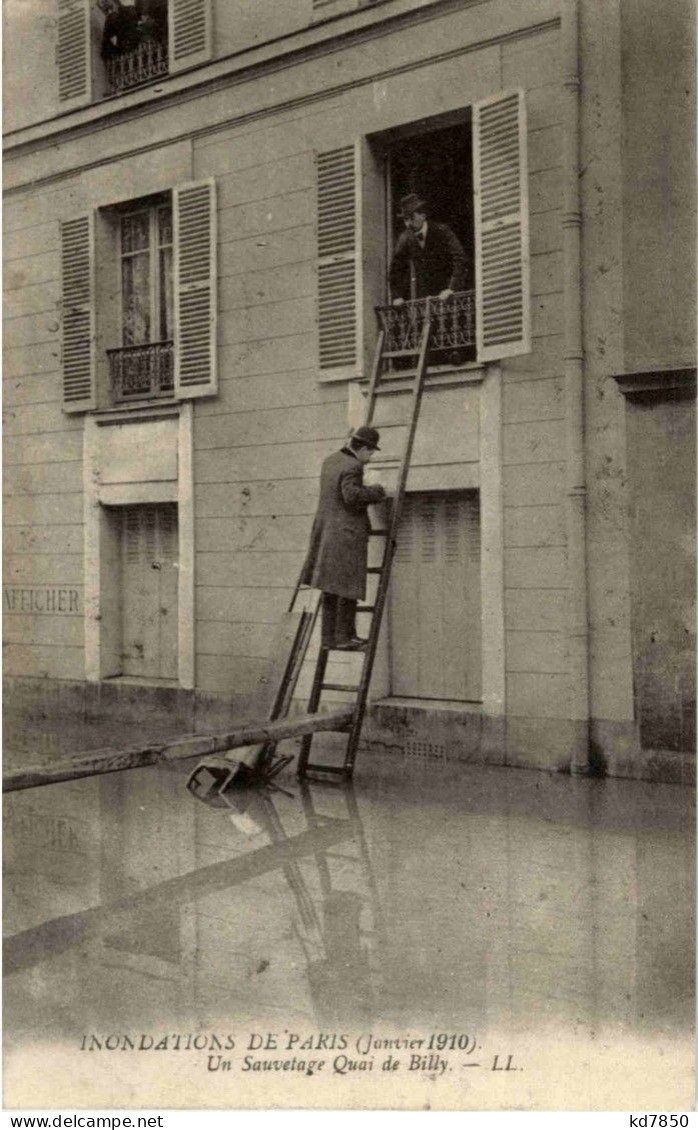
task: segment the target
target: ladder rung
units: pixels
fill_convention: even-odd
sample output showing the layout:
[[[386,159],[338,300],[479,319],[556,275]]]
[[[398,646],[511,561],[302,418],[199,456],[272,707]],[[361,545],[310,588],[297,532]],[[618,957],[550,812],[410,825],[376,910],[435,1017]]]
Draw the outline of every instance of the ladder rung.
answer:
[[[364,606],[357,606],[357,613],[373,613],[375,610],[375,605],[368,605]]]
[[[384,529],[371,529],[369,532],[369,536],[387,536],[389,531]]]
[[[379,567],[368,567],[366,571],[369,574],[379,574],[383,572],[383,567],[381,566]]]
[[[321,689],[326,690],[334,690],[355,693],[359,690],[358,686],[347,685],[339,683],[321,683]]]
[[[344,774],[345,770],[343,766],[329,766],[309,763],[306,767],[306,771],[312,771],[339,774]]]

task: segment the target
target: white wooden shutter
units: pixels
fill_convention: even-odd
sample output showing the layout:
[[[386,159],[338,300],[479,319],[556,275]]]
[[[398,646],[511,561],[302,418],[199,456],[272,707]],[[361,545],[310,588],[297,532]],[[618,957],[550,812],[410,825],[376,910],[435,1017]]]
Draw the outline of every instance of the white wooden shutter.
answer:
[[[530,348],[530,306],[525,94],[513,90],[475,104],[473,126],[476,269],[476,327],[478,360],[485,361],[528,352]]]
[[[91,45],[90,12],[88,0],[57,0],[57,39],[58,93],[61,110],[84,104],[91,101]]]
[[[177,186],[173,192],[174,238],[174,305],[175,391],[177,396],[190,398],[214,394],[217,390],[217,357],[216,326],[217,322],[216,219],[215,182],[209,180]]]
[[[478,701],[481,696],[481,588],[479,498],[475,492],[444,492],[431,494],[409,494],[405,496],[401,513],[390,590],[391,678],[392,693],[409,697]]]
[[[168,13],[169,71],[173,73],[209,61],[212,54],[212,29],[211,0],[169,0]]]
[[[95,407],[94,254],[94,237],[92,214],[61,223],[62,345],[63,407],[66,412],[84,411]]]
[[[318,319],[319,349],[319,368],[324,377],[354,375],[361,352],[362,319],[361,315],[360,192],[361,184],[359,146],[354,144],[317,155]]]

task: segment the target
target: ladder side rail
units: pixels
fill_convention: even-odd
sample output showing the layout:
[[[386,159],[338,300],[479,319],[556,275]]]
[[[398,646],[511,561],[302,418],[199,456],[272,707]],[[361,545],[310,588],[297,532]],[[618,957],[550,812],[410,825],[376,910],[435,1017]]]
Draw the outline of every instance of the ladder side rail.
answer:
[[[385,340],[385,329],[380,329],[375,351],[367,396],[366,418],[365,423],[370,424],[372,418],[381,371],[382,354]],[[292,612],[301,587],[302,569],[292,595],[288,610]]]
[[[321,646],[317,659],[311,692],[308,704],[308,714],[316,714],[318,710],[329,653],[327,649]],[[308,733],[303,736],[298,762],[297,772],[302,778],[305,774],[308,764],[312,742],[312,733]]]
[[[317,619],[318,604],[313,611],[302,612],[301,620],[295,646],[289,658],[282,686],[270,716],[271,720],[277,720],[288,716],[296,687]],[[259,765],[264,766],[270,763],[276,751],[277,742],[265,742],[259,752]]]
[[[359,688],[355,713],[350,732],[345,759],[345,769],[348,776],[352,775],[358,743],[365,713],[367,697],[377,648],[378,637],[387,596],[402,501],[404,495],[419,415],[428,359],[428,352],[432,328],[431,300],[427,298],[424,328],[413,395],[410,424],[397,482],[382,569]]]
[[[383,352],[386,334],[384,328],[380,328],[379,334],[375,350],[371,376],[368,389],[364,425],[370,425],[372,421],[375,408],[378,387],[382,373],[382,366]]]

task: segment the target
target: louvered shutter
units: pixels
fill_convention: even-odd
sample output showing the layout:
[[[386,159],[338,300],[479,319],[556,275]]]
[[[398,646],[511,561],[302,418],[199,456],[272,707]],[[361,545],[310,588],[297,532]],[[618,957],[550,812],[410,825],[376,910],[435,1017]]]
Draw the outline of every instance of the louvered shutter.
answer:
[[[391,680],[392,694],[410,697],[468,701],[478,701],[481,696],[481,588],[479,499],[474,491],[405,495],[401,513],[390,588]]]
[[[474,193],[475,211],[477,344],[478,360],[485,361],[528,352],[530,348],[530,309],[526,135],[526,117],[523,91],[512,91],[481,102],[474,106]]]
[[[57,35],[58,96],[62,111],[91,101],[91,46],[90,13],[88,0],[57,0]]]
[[[216,281],[216,222],[215,183],[211,180],[187,184],[175,188],[173,194],[174,236],[174,330],[175,352],[175,391],[178,396],[190,398],[214,394],[217,390],[216,337],[217,306]]]
[[[84,411],[95,407],[94,260],[94,235],[92,214],[61,223],[62,341],[63,404],[65,412]]]
[[[355,375],[361,347],[360,210],[360,187],[359,147],[352,145],[319,154],[317,160],[318,318],[319,348],[319,366],[322,376]]]
[[[169,0],[168,14],[169,30],[169,72],[173,73],[208,61],[212,54],[211,0]]]

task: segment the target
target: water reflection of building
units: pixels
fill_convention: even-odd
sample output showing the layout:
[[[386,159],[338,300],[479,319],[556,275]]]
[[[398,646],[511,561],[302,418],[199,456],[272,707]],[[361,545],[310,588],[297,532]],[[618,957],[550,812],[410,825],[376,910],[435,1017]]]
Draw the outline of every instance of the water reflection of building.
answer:
[[[170,1026],[230,1022],[231,1017],[259,1022],[266,1014],[325,1024],[338,1015],[367,1019],[373,1015],[381,920],[376,884],[356,802],[349,786],[334,793],[328,811],[318,811],[309,786],[304,787],[302,806],[257,792],[231,794],[229,807],[213,811],[182,795],[183,779],[179,772],[134,772],[38,791],[38,809],[32,793],[14,794],[9,802],[6,903],[13,930],[6,953],[8,1016],[26,1012],[20,1002],[38,967],[46,972],[41,984],[53,984],[52,970],[59,965],[64,1016],[57,1036],[71,1030],[120,1029],[160,1021]],[[26,1023],[50,1004],[30,992]],[[92,821],[87,823],[83,795],[92,798]],[[59,836],[67,841],[64,855],[54,851]],[[61,815],[46,800],[58,798]],[[34,914],[31,890],[40,895]]]
[[[674,789],[660,786],[650,800],[645,786],[552,779],[540,790],[536,774],[480,774],[466,791],[425,774],[412,789],[389,783],[370,796],[327,785],[309,785],[297,796],[246,794],[240,807],[211,810],[186,794],[182,772],[146,769],[6,796],[5,1019],[13,1046],[46,1037],[70,1040],[79,1031],[150,1030],[154,1024],[174,1029],[247,1030],[257,1025],[364,1026],[373,1019],[398,1029],[413,1025],[486,1031],[531,1029],[565,1025],[585,1034],[613,1022],[630,1035],[683,1034],[692,1024],[693,918],[692,856],[686,845],[687,812],[677,813]]]

